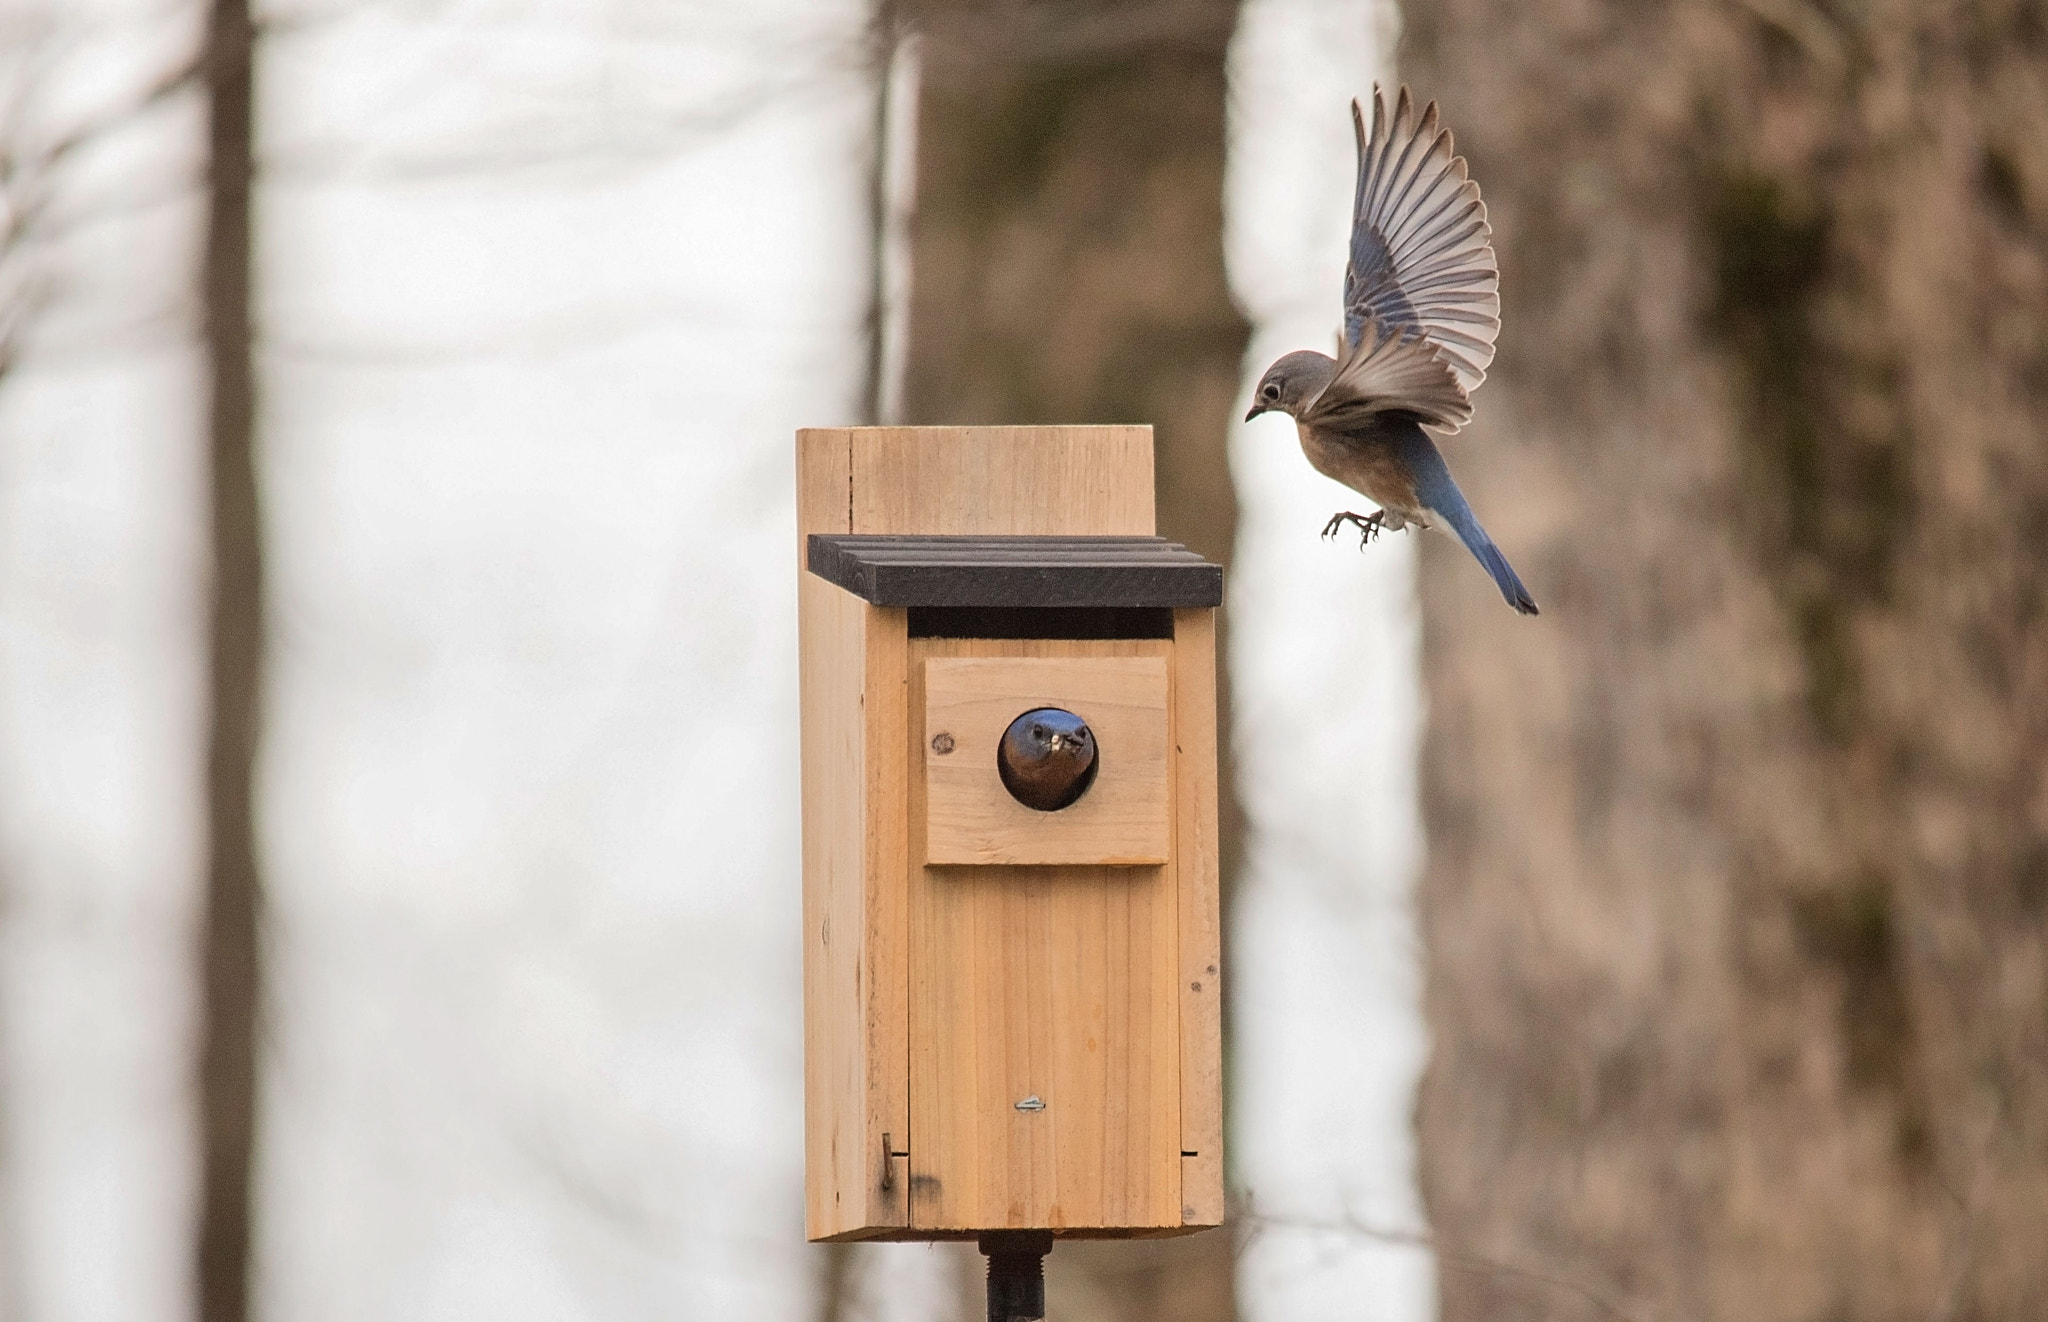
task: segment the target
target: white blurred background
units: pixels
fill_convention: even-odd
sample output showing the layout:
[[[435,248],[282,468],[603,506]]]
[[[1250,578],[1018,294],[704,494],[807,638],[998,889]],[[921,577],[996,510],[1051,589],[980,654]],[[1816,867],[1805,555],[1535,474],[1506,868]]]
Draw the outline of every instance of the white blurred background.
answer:
[[[566,0],[399,2],[279,8],[262,50],[259,340],[273,656],[259,803],[269,905],[255,1311],[276,1320],[816,1317],[822,1252],[802,1243],[790,450],[793,429],[857,415],[869,294],[867,10],[852,0],[575,4]],[[186,97],[142,113],[74,159],[61,178],[45,305],[0,400],[0,1310],[28,1322],[187,1317],[195,1171],[191,1103],[204,576],[201,383],[190,331],[201,106]],[[1246,1318],[1421,1320],[1435,1309],[1413,1178],[1412,1095],[1423,1052],[1409,896],[1421,850],[1413,778],[1419,717],[1412,546],[1394,537],[1361,554],[1315,537],[1339,492],[1307,468],[1284,420],[1259,419],[1232,440],[1241,529],[1230,594],[1239,788],[1249,825],[1233,952],[1232,1179],[1243,1205],[1237,1291]],[[1387,75],[1395,18],[1386,0],[1251,0],[1234,39],[1226,219],[1232,288],[1255,329],[1247,373],[1289,348],[1326,345],[1335,324],[1352,174],[1344,101]],[[194,15],[154,0],[10,4],[7,50],[40,71],[26,114],[58,122],[119,105],[194,41]],[[899,1245],[870,1249],[857,1311],[888,1319],[960,1316],[959,1255]]]

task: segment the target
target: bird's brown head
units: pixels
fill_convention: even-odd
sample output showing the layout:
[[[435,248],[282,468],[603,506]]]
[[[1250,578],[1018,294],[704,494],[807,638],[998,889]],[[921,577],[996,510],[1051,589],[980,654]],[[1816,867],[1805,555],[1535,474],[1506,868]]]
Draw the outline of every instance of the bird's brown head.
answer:
[[[1253,404],[1244,420],[1249,421],[1262,413],[1278,411],[1297,417],[1322,391],[1334,377],[1336,362],[1328,356],[1311,350],[1301,350],[1284,355],[1269,367],[1255,390]]]

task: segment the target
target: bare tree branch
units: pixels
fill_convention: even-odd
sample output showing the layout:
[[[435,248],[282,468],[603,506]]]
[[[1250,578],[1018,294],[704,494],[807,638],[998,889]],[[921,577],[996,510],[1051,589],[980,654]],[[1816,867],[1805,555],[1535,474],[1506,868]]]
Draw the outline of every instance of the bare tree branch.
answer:
[[[181,60],[135,93],[42,141],[31,124],[47,97],[47,86],[82,30],[72,28],[68,44],[52,10],[15,14],[4,44],[8,56],[0,107],[0,381],[18,364],[28,334],[59,291],[62,281],[50,268],[47,249],[92,217],[86,212],[61,217],[55,209],[66,167],[78,156],[143,121],[150,113],[197,84],[204,68],[199,54]]]
[[[1448,1246],[1428,1232],[1375,1225],[1348,1214],[1342,1221],[1270,1216],[1248,1212],[1241,1219],[1248,1241],[1267,1228],[1325,1233],[1426,1250],[1442,1265],[1459,1270],[1539,1284],[1572,1294],[1620,1322],[1651,1322],[1660,1315],[1642,1312],[1639,1307],[1622,1303],[1604,1290],[1556,1269],[1538,1268]]]

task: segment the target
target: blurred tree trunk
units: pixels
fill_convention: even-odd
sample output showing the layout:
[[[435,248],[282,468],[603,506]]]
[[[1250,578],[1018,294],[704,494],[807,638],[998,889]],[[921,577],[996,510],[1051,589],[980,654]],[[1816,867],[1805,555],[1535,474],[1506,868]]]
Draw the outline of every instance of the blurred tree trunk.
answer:
[[[253,783],[258,742],[264,636],[260,515],[254,456],[255,387],[252,358],[253,27],[248,0],[213,0],[206,35],[205,81],[210,102],[202,290],[204,351],[208,370],[212,557],[212,589],[208,651],[210,722],[206,776],[207,870],[201,925],[202,996],[199,1077],[200,1218],[196,1268],[197,1301],[201,1322],[243,1322],[248,1316],[252,1165],[257,1115],[260,893],[253,808]]]
[[[1250,328],[1228,296],[1222,250],[1226,47],[1236,20],[1235,0],[1164,0],[1069,4],[915,0],[903,9],[924,36],[903,421],[916,424],[1142,422],[1156,424],[1159,532],[1226,564],[1234,542],[1235,509],[1224,448]],[[1049,1312],[1063,1319],[1168,1319],[1222,1322],[1234,1316],[1231,1241],[1225,1232],[1174,1240],[1061,1245],[1048,1261]],[[1237,811],[1224,805],[1225,906],[1237,857]]]
[[[1414,0],[1402,66],[1411,83],[1441,100],[1490,205],[1503,270],[1503,352],[1450,459],[1545,608],[1539,621],[1516,619],[1457,548],[1433,538],[1422,557],[1429,728],[1422,789],[1431,850],[1421,897],[1433,1055],[1419,1101],[1424,1197],[1445,1248],[1548,1269],[1653,1316],[1757,1320],[2048,1317],[2048,625],[2048,19],[2024,0],[1892,5]],[[1604,1317],[1584,1296],[1444,1260],[1445,1319]]]

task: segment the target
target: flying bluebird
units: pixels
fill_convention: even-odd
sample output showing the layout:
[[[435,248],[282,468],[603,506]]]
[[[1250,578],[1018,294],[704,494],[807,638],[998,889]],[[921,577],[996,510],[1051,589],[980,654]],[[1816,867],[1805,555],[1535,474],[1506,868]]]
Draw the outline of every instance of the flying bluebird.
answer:
[[[1344,294],[1344,329],[1335,359],[1307,349],[1282,356],[1265,372],[1246,420],[1275,409],[1294,417],[1305,454],[1315,469],[1367,496],[1382,508],[1370,515],[1338,512],[1322,530],[1329,537],[1348,521],[1360,528],[1361,546],[1384,528],[1446,526],[1484,566],[1514,610],[1535,616],[1537,605],[1471,509],[1424,427],[1452,434],[1473,416],[1469,397],[1484,379],[1499,328],[1498,271],[1481,194],[1431,101],[1418,118],[1407,87],[1401,87],[1391,123],[1376,85],[1369,136],[1357,101],[1351,103],[1359,163]]]

